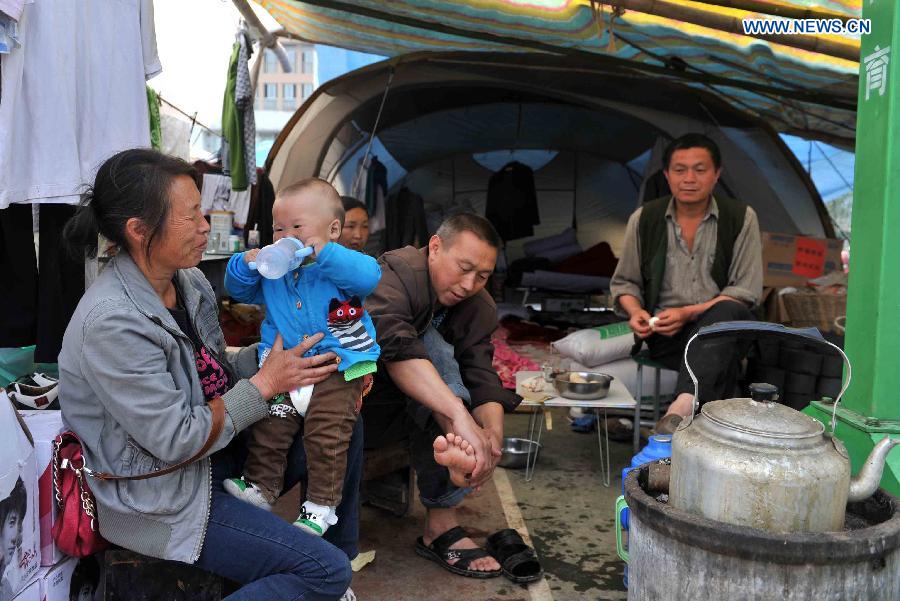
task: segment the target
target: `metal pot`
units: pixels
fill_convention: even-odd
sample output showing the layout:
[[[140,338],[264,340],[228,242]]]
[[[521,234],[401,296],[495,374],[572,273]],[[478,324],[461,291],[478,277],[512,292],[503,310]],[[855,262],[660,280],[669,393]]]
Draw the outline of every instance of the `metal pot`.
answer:
[[[506,437],[503,441],[503,445],[501,458],[498,464],[501,467],[512,469],[522,469],[527,467],[529,454],[533,455],[531,461],[536,462],[539,454],[541,445],[538,443],[529,439]]]
[[[595,372],[567,372],[557,375],[554,379],[554,386],[562,398],[580,400],[596,400],[604,398],[608,395],[613,376]],[[580,382],[570,380],[573,375],[579,376],[584,381]]]
[[[880,481],[887,452],[900,441],[885,438],[873,450],[859,475],[851,481],[849,458],[844,445],[825,430],[821,423],[800,412],[775,402],[766,387],[757,387],[755,398],[736,398],[706,403],[695,420],[685,420],[673,436],[669,503],[673,506],[713,520],[778,532],[822,532],[842,530],[847,502],[861,500],[873,494]],[[730,324],[721,324],[701,330],[688,344],[698,337],[748,329],[759,329],[758,325],[740,328]]]

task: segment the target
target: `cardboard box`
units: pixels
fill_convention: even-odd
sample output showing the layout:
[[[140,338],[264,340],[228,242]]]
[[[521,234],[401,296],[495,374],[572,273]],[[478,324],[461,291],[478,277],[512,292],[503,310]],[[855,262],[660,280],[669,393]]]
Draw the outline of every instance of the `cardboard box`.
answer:
[[[763,283],[764,287],[804,286],[808,280],[842,268],[841,255],[844,240],[819,238],[762,232],[762,250],[764,277]]]
[[[94,598],[94,594],[99,585],[100,570],[98,560],[94,557],[88,557],[81,559],[71,557],[56,565],[41,568],[38,578],[41,588],[42,601],[89,601]]]
[[[11,600],[16,601],[42,601],[42,592],[41,583],[38,579],[30,583]],[[8,600],[2,597],[2,601],[6,601]],[[0,596],[2,596],[3,592],[0,592]]]
[[[39,537],[37,523],[37,483],[35,453],[33,445],[20,423],[19,418],[5,391],[0,391],[0,522],[4,527],[0,529],[0,597],[5,596],[11,597],[22,590],[36,576],[40,561]]]
[[[19,412],[30,432],[34,443],[36,463],[36,476],[38,480],[38,517],[41,559],[41,566],[52,566],[64,559],[65,555],[55,547],[52,537],[52,528],[58,514],[58,507],[55,501],[51,463],[54,440],[64,430],[60,410],[33,410]]]

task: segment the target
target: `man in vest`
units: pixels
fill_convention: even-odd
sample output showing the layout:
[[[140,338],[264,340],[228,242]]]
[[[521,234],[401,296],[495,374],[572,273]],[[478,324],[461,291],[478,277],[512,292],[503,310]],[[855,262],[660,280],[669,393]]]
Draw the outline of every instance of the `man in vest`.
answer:
[[[663,169],[672,195],[647,202],[632,215],[627,224],[623,254],[611,282],[611,292],[618,310],[628,316],[631,328],[640,342],[647,342],[651,359],[678,371],[676,398],[665,415],[656,425],[656,433],[671,433],[694,406],[694,385],[683,363],[684,349],[690,338],[702,327],[725,321],[754,319],[749,309],[759,301],[762,291],[762,266],[760,233],[756,214],[752,208],[734,199],[712,195],[721,172],[721,157],[717,144],[702,134],[688,134],[671,142],[664,152]],[[691,365],[699,379],[699,403],[731,397],[735,386],[739,356],[726,350],[703,354],[699,372],[692,357]]]

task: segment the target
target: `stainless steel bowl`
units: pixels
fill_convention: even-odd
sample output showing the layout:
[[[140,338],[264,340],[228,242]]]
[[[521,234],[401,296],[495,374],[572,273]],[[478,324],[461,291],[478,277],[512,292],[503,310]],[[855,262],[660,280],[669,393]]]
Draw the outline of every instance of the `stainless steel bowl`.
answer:
[[[609,391],[611,381],[615,378],[606,374],[594,372],[568,372],[557,375],[554,381],[554,385],[560,396],[570,399],[579,400],[598,400],[606,397]],[[569,377],[573,374],[577,374],[588,381],[585,382],[571,382]]]
[[[532,462],[536,461],[539,454],[541,445],[529,439],[506,437],[503,441],[502,455],[498,464],[501,467],[513,469],[522,469],[526,467],[528,453],[530,449],[532,453]]]

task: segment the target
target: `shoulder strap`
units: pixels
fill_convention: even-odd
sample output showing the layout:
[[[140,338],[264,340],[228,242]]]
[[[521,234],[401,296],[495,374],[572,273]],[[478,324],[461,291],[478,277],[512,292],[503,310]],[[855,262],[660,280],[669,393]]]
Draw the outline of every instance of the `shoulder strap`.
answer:
[[[220,436],[224,425],[225,413],[224,402],[221,397],[216,397],[207,403],[212,412],[212,422],[210,432],[204,444],[198,452],[188,459],[162,469],[138,475],[128,476],[115,475],[104,472],[88,472],[91,476],[100,480],[114,481],[127,480],[142,480],[157,477],[168,474],[183,468],[200,459],[206,454]]]
[[[715,256],[711,272],[713,278],[720,290],[728,286],[728,276],[733,258],[734,245],[742,229],[746,216],[747,205],[737,200],[727,197],[715,198],[720,213],[717,222],[717,239]]]

